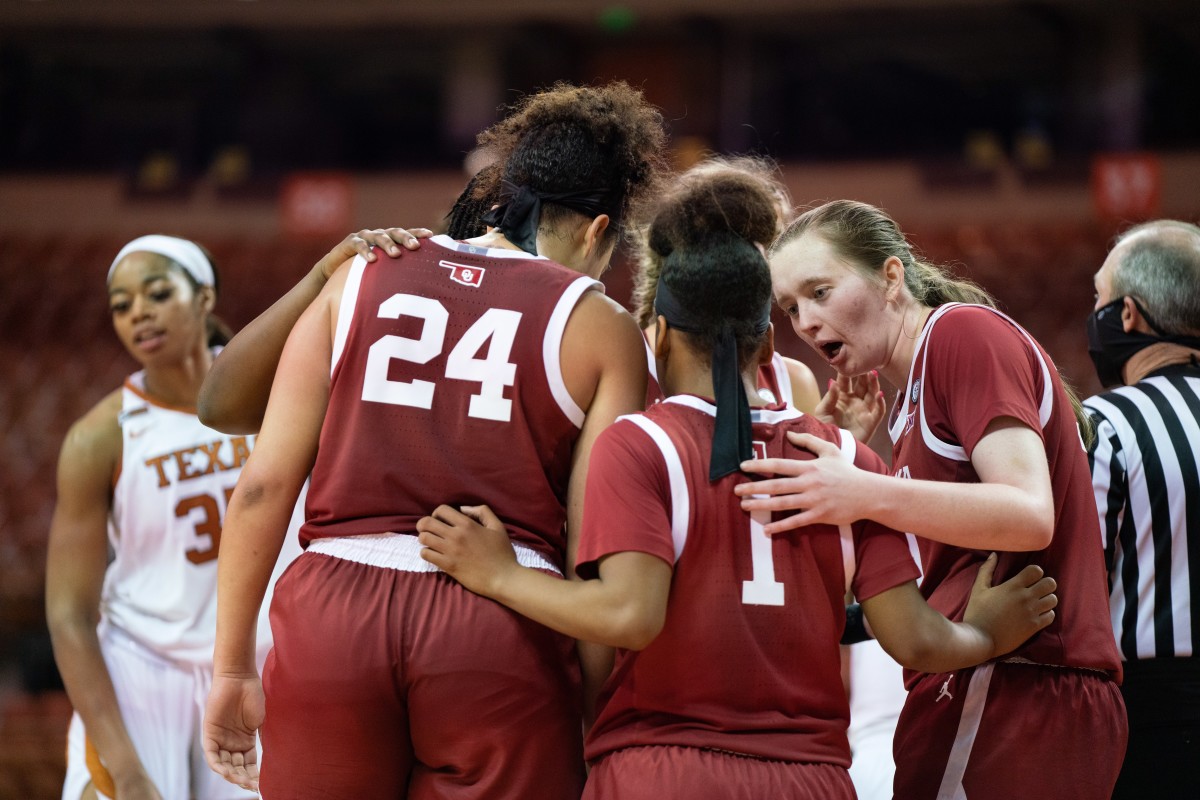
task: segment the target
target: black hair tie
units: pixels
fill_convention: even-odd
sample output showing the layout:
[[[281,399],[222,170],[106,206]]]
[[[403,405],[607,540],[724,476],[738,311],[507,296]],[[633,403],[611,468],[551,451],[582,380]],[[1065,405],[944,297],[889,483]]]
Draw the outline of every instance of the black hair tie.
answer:
[[[715,481],[740,469],[740,463],[753,455],[751,417],[749,403],[739,367],[737,341],[731,322],[725,321],[721,326],[712,355],[712,370],[716,414],[710,462],[709,480]],[[655,294],[655,312],[663,317],[669,326],[686,333],[700,334],[705,332],[705,326],[680,303],[661,276]],[[755,333],[765,333],[770,323],[770,306],[768,302],[755,326]]]
[[[614,219],[616,215],[606,210],[608,194],[607,189],[556,193],[543,193],[523,184],[519,186],[507,180],[501,182],[500,204],[480,217],[484,224],[499,229],[510,242],[531,255],[538,256],[536,242],[543,201],[558,204],[593,218],[605,213]]]

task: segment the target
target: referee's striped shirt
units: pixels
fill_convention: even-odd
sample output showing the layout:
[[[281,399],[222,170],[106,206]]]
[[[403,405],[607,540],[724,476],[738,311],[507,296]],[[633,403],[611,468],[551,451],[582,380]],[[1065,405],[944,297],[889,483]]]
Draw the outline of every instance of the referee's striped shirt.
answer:
[[[1165,367],[1137,383],[1089,398],[1083,402],[1097,425],[1097,438],[1089,456],[1109,575],[1111,619],[1119,648],[1127,661],[1191,656],[1199,639],[1200,609],[1193,615],[1193,595],[1200,596],[1200,404],[1200,365],[1193,363]]]

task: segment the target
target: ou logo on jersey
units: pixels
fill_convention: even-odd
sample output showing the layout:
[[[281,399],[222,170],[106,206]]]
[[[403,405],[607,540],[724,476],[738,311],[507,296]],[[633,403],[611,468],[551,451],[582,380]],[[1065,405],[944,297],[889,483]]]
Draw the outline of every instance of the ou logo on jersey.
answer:
[[[451,280],[462,285],[469,286],[476,288],[480,287],[482,282],[483,276],[486,270],[480,267],[458,264],[449,261],[441,260],[438,265],[451,270],[450,276]]]

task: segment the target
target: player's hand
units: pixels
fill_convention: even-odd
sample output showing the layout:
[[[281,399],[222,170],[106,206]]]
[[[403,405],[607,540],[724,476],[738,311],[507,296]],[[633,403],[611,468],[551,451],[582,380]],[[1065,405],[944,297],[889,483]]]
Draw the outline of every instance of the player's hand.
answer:
[[[206,760],[210,768],[230,782],[252,791],[258,791],[259,766],[257,761],[256,734],[265,717],[265,698],[258,674],[244,675],[214,675],[203,724],[203,746]]]
[[[860,442],[868,443],[886,414],[886,401],[880,388],[877,372],[873,370],[862,375],[851,377],[840,375],[830,381],[828,390],[813,412],[813,417],[846,429]]]
[[[749,511],[777,511],[800,510],[797,514],[765,524],[764,533],[774,535],[805,526],[820,523],[838,525],[849,524],[865,517],[864,507],[858,501],[869,496],[869,490],[865,485],[868,475],[843,457],[839,446],[812,435],[788,432],[788,439],[794,445],[814,453],[818,457],[808,460],[774,458],[746,461],[741,464],[742,471],[771,477],[766,480],[738,484],[733,491],[742,498],[742,509]]]
[[[368,261],[375,261],[377,257],[372,248],[377,247],[392,257],[399,257],[402,252],[401,247],[414,251],[420,247],[419,239],[434,236],[433,232],[425,228],[406,229],[397,227],[383,229],[365,229],[350,234],[319,261],[317,265],[326,282],[339,267],[353,257],[361,255]]]
[[[1028,565],[1014,577],[997,586],[991,586],[998,557],[993,552],[983,563],[978,571],[964,617],[964,622],[979,629],[993,641],[992,658],[1010,652],[1053,621],[1058,600],[1055,594],[1056,583],[1052,577],[1044,577],[1043,569],[1035,565]]]
[[[421,557],[453,577],[469,590],[487,597],[493,597],[507,572],[519,566],[505,526],[488,506],[463,506],[460,510],[442,504],[430,515],[417,521],[418,541],[426,547],[421,552]]]

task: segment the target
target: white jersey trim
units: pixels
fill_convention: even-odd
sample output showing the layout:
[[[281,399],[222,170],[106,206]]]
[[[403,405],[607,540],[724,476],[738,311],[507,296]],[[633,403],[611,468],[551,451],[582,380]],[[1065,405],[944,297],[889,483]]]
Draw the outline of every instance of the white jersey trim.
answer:
[[[658,383],[656,358],[649,342],[646,338],[644,332],[642,337],[645,347],[647,358],[647,363],[649,375]],[[661,383],[660,385],[660,394],[661,392]]]
[[[845,578],[845,591],[849,592],[857,569],[853,534],[851,524],[838,525]],[[858,445],[852,434],[848,430],[838,429],[841,437],[840,448],[842,456],[853,465]]]
[[[602,292],[602,285],[588,277],[582,276],[573,281],[562,294],[548,321],[543,341],[543,355],[544,369],[551,392],[559,407],[566,416],[577,428],[581,428],[587,416],[570,395],[563,378],[561,366],[561,346],[566,325],[572,312],[585,292],[593,288],[599,288]]]
[[[804,416],[803,412],[791,407],[778,410],[763,408],[751,408],[751,423],[776,424]],[[716,405],[693,395],[674,395],[663,401],[685,406],[709,415],[715,418],[716,414]]]
[[[429,241],[439,246],[456,252],[496,259],[550,260],[544,256],[530,254],[522,250],[514,250],[506,248],[491,248],[458,241],[444,234],[440,234],[430,237]]]
[[[928,359],[926,344],[936,322],[950,310],[968,305],[961,303],[948,303],[937,308],[930,317],[916,344],[901,409],[889,429],[889,435],[894,445],[898,441],[903,432],[910,409],[913,404],[913,378],[918,356],[921,355],[922,370],[917,393],[928,391],[925,376]],[[1053,408],[1053,384],[1048,366],[1032,337],[1018,324],[1005,314],[988,306],[976,305],[1011,323],[1028,342],[1039,363],[1043,378],[1043,392],[1039,407],[1039,424],[1043,428],[1048,424]],[[944,441],[933,434],[926,421],[924,398],[922,396],[918,415],[922,439],[929,450],[944,458],[963,462],[970,461],[964,448]]]
[[[340,559],[369,566],[418,573],[429,573],[442,572],[439,568],[422,558],[419,553],[426,548],[418,540],[415,535],[388,533],[315,539],[309,545],[306,552]],[[563,572],[540,553],[520,543],[512,542],[518,563],[526,567],[548,570],[561,576]]]
[[[640,428],[650,437],[661,453],[667,470],[671,496],[671,529],[675,560],[678,562],[687,540],[690,512],[690,500],[688,486],[681,459],[675,446],[666,432],[658,425],[642,415],[631,415],[618,418],[622,420],[627,420]]]
[[[791,381],[786,362],[783,356],[777,352],[772,353],[771,365],[774,372],[781,396],[777,400],[784,403],[789,406],[794,406],[794,399]]]
[[[975,740],[979,729],[995,664],[987,663],[976,668],[969,681],[954,742],[951,749],[936,800],[967,800],[963,781]]]
[[[330,371],[331,377],[339,363],[345,347],[354,313],[364,271],[368,262],[361,256],[356,256],[350,267],[342,294],[333,344]]]

